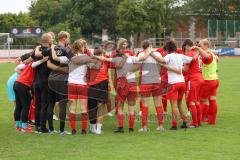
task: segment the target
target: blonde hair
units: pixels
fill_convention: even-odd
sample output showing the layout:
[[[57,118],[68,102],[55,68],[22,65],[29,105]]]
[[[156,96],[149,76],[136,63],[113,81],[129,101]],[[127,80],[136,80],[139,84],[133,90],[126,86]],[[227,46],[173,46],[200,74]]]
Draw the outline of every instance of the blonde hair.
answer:
[[[127,40],[124,38],[120,38],[118,41],[117,45],[117,49],[120,49],[123,43],[127,43]]]
[[[44,33],[43,35],[42,33],[41,40],[41,44],[44,46],[49,46],[50,43],[51,45],[52,35],[48,33]]]
[[[68,32],[64,31],[60,31],[58,34],[58,39],[66,38],[70,39],[70,34]]]
[[[199,43],[201,46],[204,45],[208,45],[208,48],[211,48],[211,43],[206,37],[205,39],[201,39],[199,42]]]
[[[85,47],[85,43],[87,42],[81,39],[79,39],[75,41],[72,46],[72,50],[75,55],[80,52],[81,52],[81,48],[84,47]]]

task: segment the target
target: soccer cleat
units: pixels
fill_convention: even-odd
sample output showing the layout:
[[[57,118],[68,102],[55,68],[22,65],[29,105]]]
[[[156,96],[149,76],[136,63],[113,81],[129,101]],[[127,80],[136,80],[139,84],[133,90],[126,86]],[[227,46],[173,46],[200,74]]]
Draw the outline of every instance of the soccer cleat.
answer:
[[[49,130],[49,134],[58,134],[59,132],[55,130]]]
[[[82,135],[86,135],[87,133],[87,132],[84,128],[81,132]]]
[[[40,131],[40,127],[35,127],[35,133],[42,133]]]
[[[172,130],[178,130],[177,126],[173,126],[169,129]]]
[[[186,121],[185,123],[184,121],[180,127],[181,128],[188,128]]]
[[[35,127],[35,122],[34,121],[30,121],[29,119],[28,124],[33,127],[34,125]]]
[[[28,128],[24,129],[22,127],[21,132],[28,133],[32,133],[33,132],[31,128],[27,127]]]
[[[139,129],[139,132],[146,132],[150,131],[150,129],[146,127],[142,127],[144,128]]]
[[[123,127],[119,127],[113,132],[116,133],[124,133],[124,131]]]
[[[21,127],[15,127],[17,131],[21,131]]]
[[[53,121],[54,120],[58,121],[59,119],[54,113],[53,117]]]
[[[133,133],[134,131],[134,129],[133,128],[129,128],[129,133]]]
[[[71,135],[71,132],[65,131],[60,131],[59,134],[62,135]]]
[[[199,127],[193,124],[191,124],[187,126],[189,127],[187,128],[196,128]]]
[[[160,126],[156,128],[156,131],[165,131],[164,127],[162,126]]]

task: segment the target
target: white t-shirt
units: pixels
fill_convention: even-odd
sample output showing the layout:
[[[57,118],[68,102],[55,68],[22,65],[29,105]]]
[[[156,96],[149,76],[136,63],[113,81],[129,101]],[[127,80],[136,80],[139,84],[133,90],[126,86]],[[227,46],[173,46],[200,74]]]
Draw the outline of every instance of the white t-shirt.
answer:
[[[64,64],[68,63],[69,68],[69,72],[68,83],[78,84],[82,85],[86,85],[87,83],[86,77],[88,66],[87,64],[79,65],[77,65],[73,63],[70,61],[69,61],[64,57],[60,57],[60,62],[62,63],[66,63]],[[80,55],[76,55],[79,56],[85,56],[81,54],[78,54]]]
[[[167,54],[164,58],[164,59],[166,62],[166,64],[172,67],[175,67],[180,69],[181,71],[183,67],[183,63],[190,63],[192,61],[192,57],[186,56],[181,54],[171,53],[172,54]],[[179,83],[184,82],[184,77],[182,73],[180,74],[178,74],[174,72],[168,70],[168,83],[171,84]]]
[[[161,81],[161,77],[160,75],[161,67],[160,65],[151,55],[147,57],[146,60],[142,61],[142,79],[141,84],[147,84],[156,83],[160,83]],[[153,53],[155,56],[162,57],[160,53],[158,52],[153,52]],[[144,53],[144,52],[142,52],[138,54],[140,55],[138,56],[142,56]]]
[[[118,77],[126,76],[126,77],[129,83],[130,82],[136,82],[136,76],[135,72],[129,72],[132,68],[135,65],[133,64],[139,63],[139,58],[137,57],[131,56],[129,57],[128,57],[125,63],[122,68],[116,70],[117,76]],[[118,62],[122,60],[122,58],[120,58],[116,57],[118,58],[113,58],[112,62],[114,63]]]

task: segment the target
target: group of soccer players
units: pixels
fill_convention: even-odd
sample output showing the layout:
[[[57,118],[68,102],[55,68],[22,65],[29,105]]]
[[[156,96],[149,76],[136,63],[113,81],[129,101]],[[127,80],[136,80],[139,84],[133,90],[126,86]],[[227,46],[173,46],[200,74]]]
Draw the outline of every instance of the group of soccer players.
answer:
[[[140,112],[143,127],[139,129],[140,133],[149,131],[148,124],[149,111],[152,97],[156,111],[157,123],[156,131],[164,131],[165,118],[168,111],[167,105],[169,100],[171,107],[171,130],[176,130],[179,128],[196,128],[201,126],[202,122],[206,122],[211,125],[215,125],[218,107],[216,98],[219,82],[218,80],[217,69],[218,58],[214,50],[211,50],[211,42],[207,39],[201,39],[194,42],[188,38],[182,45],[182,49],[178,49],[173,38],[167,38],[163,44],[163,47],[154,50],[151,41],[147,40],[142,42],[142,51],[135,53],[127,49],[128,43],[126,39],[120,38],[117,43],[116,48],[112,53],[106,51],[108,45],[113,43],[107,42],[94,48],[93,50],[89,50],[86,40],[79,39],[70,44],[70,34],[65,31],[61,31],[58,35],[58,44],[55,43],[55,34],[52,32],[44,33],[41,38],[40,43],[31,53],[21,56],[17,61],[19,65],[15,69],[16,73],[9,78],[8,85],[9,99],[15,102],[14,118],[16,130],[23,132],[33,132],[32,127],[28,124],[29,120],[34,120],[35,130],[36,133],[44,133],[77,134],[77,122],[81,121],[81,134],[88,134],[88,120],[90,123],[90,132],[94,134],[102,134],[103,117],[107,113],[111,111],[111,106],[113,99],[115,103],[116,116],[118,120],[118,126],[114,133],[124,133],[124,104],[127,103],[128,111],[127,116],[129,132],[134,132],[134,124],[136,116],[137,105],[139,100]],[[59,107],[60,129],[59,131],[54,130],[53,120],[54,108],[57,103]],[[110,80],[111,78],[116,95],[114,99],[110,98]],[[182,103],[184,97],[185,97],[187,109],[191,114],[191,120],[187,119],[185,108]],[[65,131],[65,125],[66,117],[68,117],[71,132]],[[178,114],[183,122],[179,124]],[[110,78],[108,71],[112,70]],[[69,106],[69,112],[67,115],[67,106]]]

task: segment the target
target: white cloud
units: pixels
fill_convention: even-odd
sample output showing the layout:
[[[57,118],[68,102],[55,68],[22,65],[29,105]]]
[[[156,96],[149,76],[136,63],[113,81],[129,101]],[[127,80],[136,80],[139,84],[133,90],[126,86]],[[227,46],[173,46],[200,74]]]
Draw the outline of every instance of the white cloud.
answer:
[[[5,13],[9,13],[7,12],[13,13],[17,13],[17,15],[20,11],[24,12],[28,12],[28,7],[30,6],[31,0],[0,0],[0,14]]]

